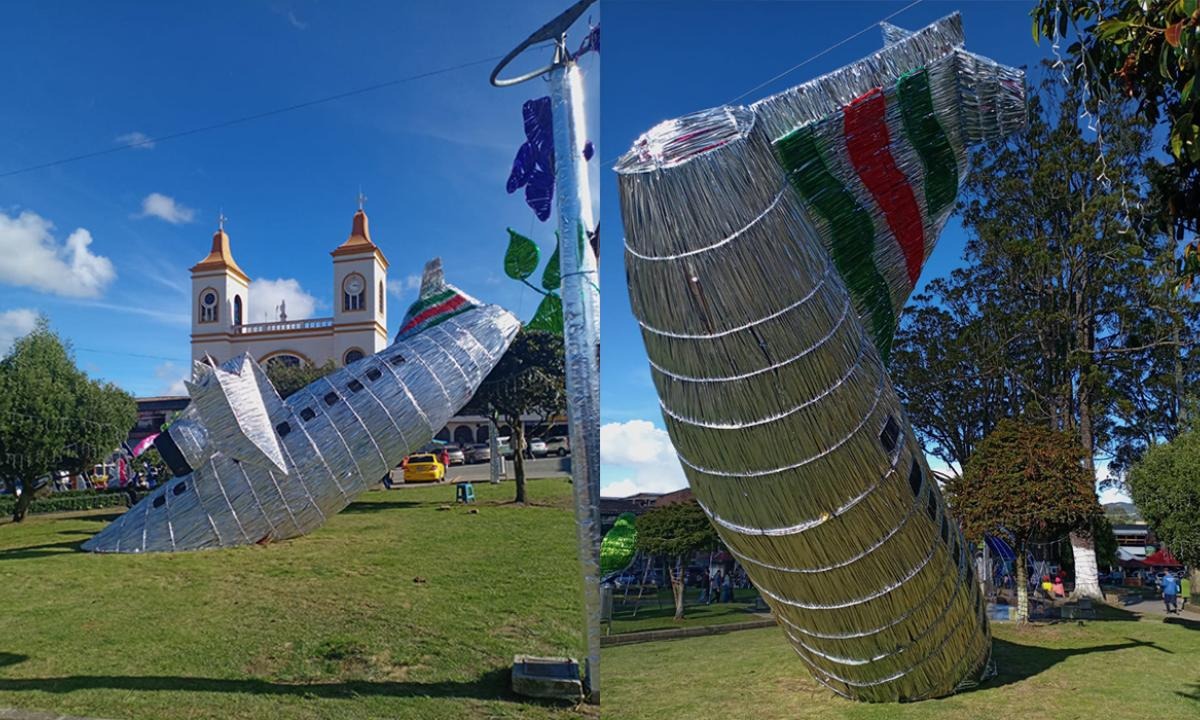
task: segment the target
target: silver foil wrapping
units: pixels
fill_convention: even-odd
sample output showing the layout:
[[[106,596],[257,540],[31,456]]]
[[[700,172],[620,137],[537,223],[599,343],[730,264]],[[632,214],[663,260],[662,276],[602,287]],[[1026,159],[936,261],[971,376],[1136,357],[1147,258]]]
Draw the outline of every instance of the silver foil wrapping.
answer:
[[[731,552],[739,559],[812,676],[841,696],[872,701],[913,700],[947,694],[984,674],[992,647],[983,599],[971,575],[965,542],[947,509],[887,374],[886,361],[897,318],[948,215],[966,169],[966,147],[1020,129],[1025,121],[1023,75],[963,51],[961,20],[956,14],[914,34],[885,27],[887,47],[867,59],[746,107],[721,107],[663,123],[641,137],[617,165],[631,303],[643,335],[665,423],[694,493]]]
[[[507,349],[520,324],[513,315],[496,306],[481,304],[442,282],[440,260],[427,265],[422,297],[457,293],[471,308],[407,336],[380,352],[337,370],[282,401],[263,371],[248,354],[216,367],[199,363],[189,390],[193,402],[166,432],[192,471],[165,483],[83,545],[85,551],[131,553],[194,550],[283,540],[311,532],[380,480],[408,454],[426,444],[467,401]]]
[[[574,61],[557,66],[550,74],[559,225],[567,399],[572,457],[572,477],[580,564],[583,577],[588,689],[592,702],[598,702],[600,689],[600,589],[599,556],[601,539],[599,509],[600,485],[599,462],[599,332],[600,314],[597,264],[587,237],[595,228],[587,169],[583,152],[587,134],[581,71]]]

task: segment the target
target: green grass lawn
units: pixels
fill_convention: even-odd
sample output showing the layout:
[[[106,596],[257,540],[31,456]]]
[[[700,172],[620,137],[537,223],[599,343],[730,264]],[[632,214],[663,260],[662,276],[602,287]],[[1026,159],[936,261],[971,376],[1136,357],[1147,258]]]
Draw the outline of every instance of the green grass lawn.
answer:
[[[759,615],[750,612],[758,592],[753,589],[739,589],[734,591],[734,603],[697,604],[700,593],[699,589],[688,589],[685,594],[685,618],[681,621],[674,621],[674,600],[670,589],[659,590],[657,598],[648,590],[634,614],[636,590],[630,591],[628,603],[621,603],[623,593],[615,592],[613,618],[610,634],[614,634],[718,624],[735,623],[760,619]]]
[[[278,544],[189,553],[136,556],[84,554],[74,548],[115,515],[106,511],[29,518],[25,523],[0,525],[0,705],[120,719],[413,718],[575,718],[592,711],[567,705],[521,700],[507,690],[513,653],[582,656],[582,604],[570,486],[563,478],[529,482],[530,507],[510,506],[514,485],[476,484],[478,513],[450,504],[455,488],[444,486],[370,492],[311,535]]]
[[[1132,614],[1105,608],[1105,616],[1119,619],[1037,625],[1022,629],[1010,624],[994,624],[994,658],[1000,674],[977,689],[947,698],[908,704],[862,704],[839,698],[812,681],[777,627],[718,635],[605,648],[602,653],[604,719],[625,720],[648,718],[704,718],[902,720],[1091,720],[1194,719],[1200,716],[1200,622],[1149,616],[1140,621]]]

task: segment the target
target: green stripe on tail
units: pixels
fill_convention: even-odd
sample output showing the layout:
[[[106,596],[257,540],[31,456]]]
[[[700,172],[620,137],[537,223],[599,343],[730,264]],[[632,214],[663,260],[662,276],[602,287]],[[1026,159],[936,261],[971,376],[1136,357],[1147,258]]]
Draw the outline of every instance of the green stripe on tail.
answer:
[[[957,193],[958,179],[958,170],[956,157],[947,135],[936,115],[927,71],[923,68],[901,76],[897,83],[898,96],[905,135],[920,156],[925,172],[925,197],[928,215],[931,219],[954,202]]]
[[[786,135],[775,143],[776,151],[793,187],[826,220],[832,235],[830,248],[835,267],[845,282],[858,310],[868,315],[871,334],[883,360],[887,363],[896,323],[889,289],[874,260],[875,232],[870,216],[845,186],[830,170],[821,155],[817,140],[811,128],[802,127]]]

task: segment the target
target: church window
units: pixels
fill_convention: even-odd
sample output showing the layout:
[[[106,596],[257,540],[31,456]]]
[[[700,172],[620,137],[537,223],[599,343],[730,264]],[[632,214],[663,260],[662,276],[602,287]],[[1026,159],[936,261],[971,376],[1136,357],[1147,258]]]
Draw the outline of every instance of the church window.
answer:
[[[205,289],[200,296],[200,313],[199,322],[204,323],[208,323],[217,322],[219,318],[218,309],[218,295],[214,289]]]
[[[378,307],[381,314],[385,311],[385,288],[382,279],[379,283],[378,296]]]
[[[366,356],[361,349],[353,348],[347,351],[343,359],[343,364],[348,365],[362,359]]]
[[[243,321],[243,306],[241,296],[235,296],[233,306],[233,324],[236,326],[240,326]]]
[[[362,310],[365,306],[365,283],[361,275],[353,274],[346,278],[343,284],[343,311],[350,311]]]

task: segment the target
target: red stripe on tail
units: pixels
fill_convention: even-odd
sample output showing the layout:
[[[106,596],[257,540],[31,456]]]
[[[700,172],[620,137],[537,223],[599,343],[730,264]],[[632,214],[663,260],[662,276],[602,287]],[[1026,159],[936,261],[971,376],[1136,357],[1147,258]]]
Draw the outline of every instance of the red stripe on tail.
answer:
[[[461,296],[455,296],[440,304],[429,308],[414,317],[401,329],[401,333],[405,332],[420,324],[430,317],[455,309],[466,303],[466,299]]]
[[[862,181],[882,210],[889,227],[896,238],[904,254],[910,283],[915,286],[920,274],[924,258],[924,227],[915,196],[906,176],[899,169],[889,149],[890,139],[886,118],[886,102],[882,91],[878,87],[857,98],[844,108],[844,131],[849,156]]]

